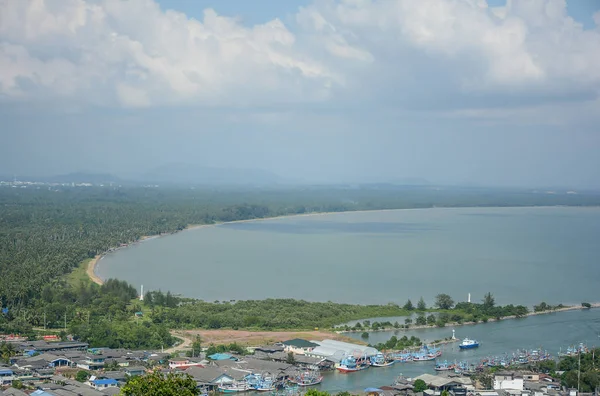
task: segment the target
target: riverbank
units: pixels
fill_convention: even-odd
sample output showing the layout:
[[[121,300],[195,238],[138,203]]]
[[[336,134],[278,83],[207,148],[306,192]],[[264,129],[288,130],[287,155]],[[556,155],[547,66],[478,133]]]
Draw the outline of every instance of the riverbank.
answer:
[[[443,327],[457,327],[481,324],[484,323],[515,319],[520,319],[528,317],[576,310],[584,310],[600,308],[600,302],[596,303],[590,303],[590,308],[579,305],[567,306],[551,310],[535,312],[529,312],[525,315],[519,316],[512,315],[499,318],[488,318],[487,322],[482,321],[476,322],[453,322],[445,323]],[[396,331],[404,331],[404,332],[423,329],[430,329],[440,327],[435,324],[433,325],[411,325],[408,328],[404,327],[397,328],[393,327],[380,328],[376,330],[370,329],[348,330],[338,330],[335,332],[339,334],[358,333],[363,333],[365,332],[370,333]]]

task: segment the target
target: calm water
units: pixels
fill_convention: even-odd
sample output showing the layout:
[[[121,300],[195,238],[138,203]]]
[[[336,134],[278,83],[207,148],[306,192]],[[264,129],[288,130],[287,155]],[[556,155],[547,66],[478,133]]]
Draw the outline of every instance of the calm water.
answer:
[[[97,272],[102,278],[117,277],[148,290],[160,289],[208,300],[262,299],[268,297],[290,297],[310,300],[361,303],[403,303],[408,297],[416,302],[422,295],[429,304],[437,293],[444,292],[464,301],[469,291],[477,302],[490,290],[499,304],[516,303],[531,305],[544,300],[550,303],[575,303],[600,300],[597,290],[600,277],[600,208],[553,208],[485,208],[429,209],[344,213],[230,224],[201,228],[143,242],[108,255],[99,264]]]
[[[543,348],[555,356],[560,349],[583,342],[590,347],[600,345],[600,308],[582,311],[571,311],[537,316],[520,319],[457,327],[455,337],[469,337],[479,340],[481,345],[477,350],[459,351],[457,344],[444,345],[441,360],[478,362],[481,358],[491,356],[500,356],[506,353],[511,354],[518,349]],[[399,374],[412,377],[425,373],[435,374],[435,362],[399,363],[387,368],[369,368],[368,370],[351,374],[327,373],[321,388],[329,391],[352,390],[361,390],[367,387],[390,385]],[[433,328],[416,330],[371,333],[368,341],[373,344],[386,341],[394,334],[398,337],[415,335],[421,339],[431,341],[452,336],[452,328]],[[360,333],[349,333],[350,336],[360,339]]]

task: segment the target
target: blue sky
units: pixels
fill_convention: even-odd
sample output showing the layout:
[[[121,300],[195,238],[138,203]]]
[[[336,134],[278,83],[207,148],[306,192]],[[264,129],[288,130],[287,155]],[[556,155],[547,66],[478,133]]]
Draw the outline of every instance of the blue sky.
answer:
[[[185,162],[194,165],[235,168],[256,168],[274,172],[285,179],[327,183],[401,180],[418,177],[442,184],[472,184],[510,186],[566,186],[576,188],[600,188],[600,99],[600,2],[593,0],[568,1],[554,0],[516,1],[449,0],[429,1],[383,0],[220,1],[200,0],[49,0],[41,1],[2,2],[0,36],[0,136],[0,175],[45,175],[78,171],[112,173],[128,177],[160,165]]]

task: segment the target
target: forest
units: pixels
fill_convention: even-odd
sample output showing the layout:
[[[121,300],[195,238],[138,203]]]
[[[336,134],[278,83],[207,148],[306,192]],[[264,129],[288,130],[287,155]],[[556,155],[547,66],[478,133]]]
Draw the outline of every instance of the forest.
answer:
[[[393,304],[385,306],[368,306],[283,300],[250,301],[218,304],[172,298],[142,307],[135,301],[136,291],[124,282],[111,281],[100,287],[89,282],[68,282],[66,276],[84,261],[115,247],[138,240],[143,236],[177,232],[191,225],[316,212],[429,207],[559,205],[600,205],[600,196],[592,194],[539,194],[521,190],[506,190],[381,186],[351,186],[256,189],[211,188],[79,187],[36,187],[20,188],[0,187],[0,302],[5,313],[0,316],[0,332],[34,334],[34,328],[61,329],[95,345],[132,347],[158,347],[173,342],[167,330],[174,327],[289,328],[328,327],[352,319],[377,316],[393,316],[405,313],[405,309]],[[133,314],[143,308],[150,309],[149,315],[135,324]]]

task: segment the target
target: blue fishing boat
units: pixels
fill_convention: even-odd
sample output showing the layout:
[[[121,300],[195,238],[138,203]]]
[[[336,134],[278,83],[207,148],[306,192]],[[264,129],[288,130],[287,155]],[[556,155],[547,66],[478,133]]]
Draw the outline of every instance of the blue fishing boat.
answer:
[[[479,343],[478,341],[467,338],[466,338],[459,344],[459,348],[462,349],[470,349],[477,348],[479,347]]]
[[[456,365],[454,364],[449,363],[446,361],[442,362],[436,362],[435,370],[438,371],[451,371],[455,369]]]
[[[396,360],[388,358],[386,355],[380,352],[370,358],[370,365],[374,367],[387,367],[392,365],[396,362],[394,361]]]
[[[337,367],[335,368],[342,373],[349,373],[364,370],[370,366],[363,361],[359,362],[354,356],[350,355],[343,358]]]

